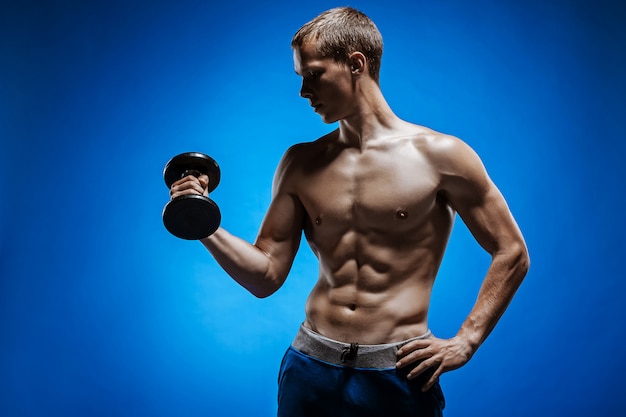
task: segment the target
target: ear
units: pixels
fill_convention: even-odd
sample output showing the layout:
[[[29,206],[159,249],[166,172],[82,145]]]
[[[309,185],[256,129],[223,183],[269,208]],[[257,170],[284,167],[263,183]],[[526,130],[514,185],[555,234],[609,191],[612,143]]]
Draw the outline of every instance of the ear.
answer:
[[[367,60],[363,53],[359,52],[352,52],[349,58],[350,70],[352,74],[357,75],[363,74],[365,72],[367,65]]]

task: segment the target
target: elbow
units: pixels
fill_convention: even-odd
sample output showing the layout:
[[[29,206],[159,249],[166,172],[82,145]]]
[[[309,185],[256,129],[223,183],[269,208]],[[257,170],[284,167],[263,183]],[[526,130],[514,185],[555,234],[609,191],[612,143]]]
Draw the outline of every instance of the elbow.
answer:
[[[525,275],[528,271],[530,267],[530,257],[528,249],[526,245],[522,243],[522,247],[521,251],[522,253],[520,257],[521,258],[520,262],[522,266]]]
[[[281,287],[284,280],[277,277],[269,277],[265,276],[265,277],[258,281],[258,285],[252,285],[245,288],[254,296],[259,299],[263,299],[268,297],[274,294]]]
[[[493,264],[498,266],[511,283],[517,287],[520,285],[527,274],[530,266],[530,258],[528,250],[523,241],[516,243],[512,243],[502,248],[492,254],[492,260]]]
[[[527,274],[529,269],[530,269],[530,256],[528,252],[528,250],[526,250],[524,254],[524,259],[522,262],[522,267],[525,275]]]
[[[511,253],[511,263],[513,271],[514,271],[513,276],[517,277],[520,283],[524,278],[527,274],[530,267],[530,257],[527,246],[522,242],[513,247]]]
[[[268,297],[275,293],[278,289],[268,289],[265,288],[261,289],[248,289],[250,293],[254,296],[259,299],[263,299]]]

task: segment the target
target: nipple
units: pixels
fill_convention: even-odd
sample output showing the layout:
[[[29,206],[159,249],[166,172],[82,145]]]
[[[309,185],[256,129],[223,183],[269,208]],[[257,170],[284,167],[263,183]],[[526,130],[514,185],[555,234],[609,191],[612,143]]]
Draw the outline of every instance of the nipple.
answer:
[[[402,219],[406,219],[408,216],[408,212],[404,210],[398,210],[396,213],[397,218]]]

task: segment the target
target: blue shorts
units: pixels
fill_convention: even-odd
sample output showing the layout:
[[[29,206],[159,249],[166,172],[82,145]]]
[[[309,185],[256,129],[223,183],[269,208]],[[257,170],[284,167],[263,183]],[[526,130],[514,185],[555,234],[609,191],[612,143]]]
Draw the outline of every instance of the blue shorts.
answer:
[[[408,342],[383,345],[361,345],[337,342],[317,334],[302,326],[293,343],[284,355],[279,374],[278,417],[409,417],[441,417],[445,402],[440,386],[437,382],[430,390],[424,393],[420,389],[429,376],[425,375],[412,380],[406,378],[409,369],[395,369],[396,353],[399,347]],[[419,338],[431,336],[429,333]]]

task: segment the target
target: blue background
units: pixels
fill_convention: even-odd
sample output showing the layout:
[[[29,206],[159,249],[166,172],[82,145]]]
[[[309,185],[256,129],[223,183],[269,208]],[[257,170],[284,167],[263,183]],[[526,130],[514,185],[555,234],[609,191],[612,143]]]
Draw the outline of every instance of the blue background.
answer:
[[[0,416],[270,416],[275,413],[276,377],[280,359],[303,317],[303,304],[317,274],[315,259],[304,243],[286,285],[269,299],[257,300],[231,281],[199,244],[175,239],[162,228],[161,211],[169,197],[161,173],[169,157],[186,150],[210,153],[222,167],[222,182],[212,195],[222,208],[224,228],[252,242],[269,201],[272,175],[282,153],[290,144],[315,138],[335,128],[323,124],[299,95],[299,79],[293,72],[290,38],[300,25],[337,2],[226,2],[217,6],[207,1],[2,1],[0,8]],[[349,4],[365,11],[378,25],[386,41],[380,84],[390,104],[402,118],[463,138],[479,153],[506,198],[525,235],[533,258],[530,273],[499,325],[468,365],[441,378],[447,401],[446,416],[625,416],[622,379],[626,369],[624,312],[624,215],[626,84],[626,15],[618,1],[356,1]],[[452,337],[472,306],[489,259],[458,220],[434,292],[430,323],[437,336]]]

